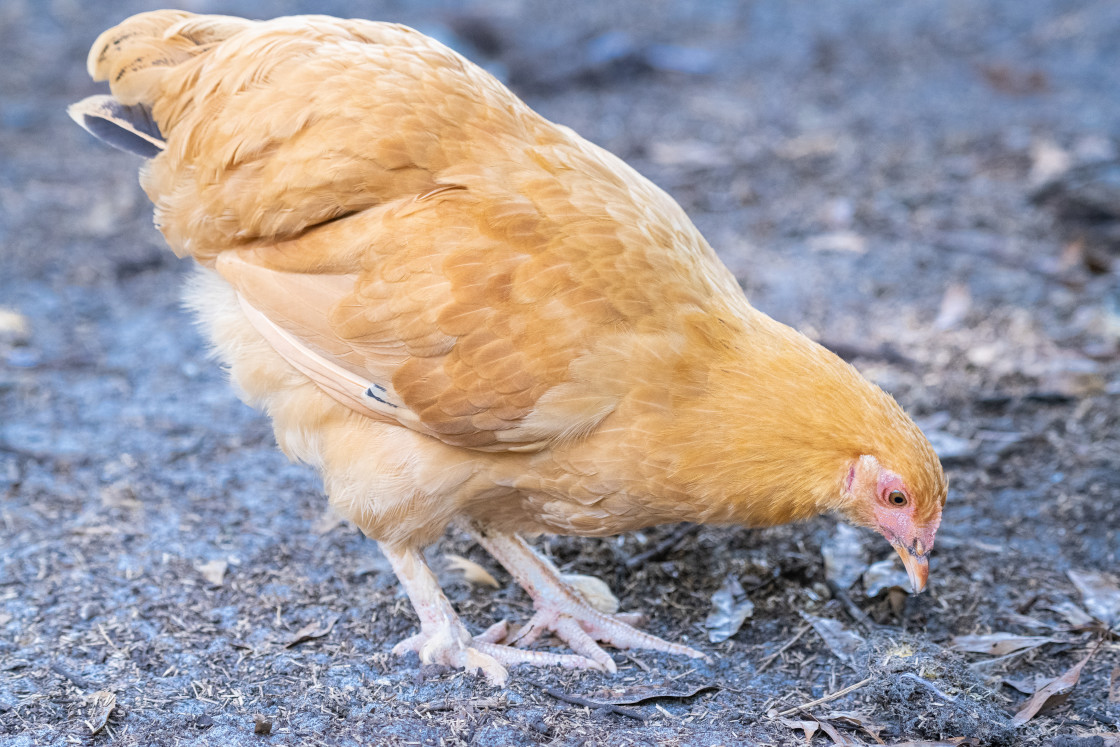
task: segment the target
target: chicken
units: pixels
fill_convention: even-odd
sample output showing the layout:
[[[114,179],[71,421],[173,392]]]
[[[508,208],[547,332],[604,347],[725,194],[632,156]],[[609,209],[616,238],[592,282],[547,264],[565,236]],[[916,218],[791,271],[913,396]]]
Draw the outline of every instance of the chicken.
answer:
[[[177,256],[193,258],[200,268],[186,295],[243,400],[269,414],[281,449],[319,470],[332,505],[380,544],[419,616],[420,631],[393,649],[505,681],[508,667],[519,664],[616,669],[600,643],[699,657],[701,652],[639,631],[633,615],[607,615],[592,608],[521,536],[548,533],[596,537],[679,521],[765,527],[833,512],[882,534],[900,553],[916,590],[922,590],[947,488],[945,476],[928,441],[895,401],[826,349],[749,306],[738,284],[675,201],[619,159],[535,113],[490,75],[446,47],[402,25],[312,16],[256,21],[167,10],[137,15],[98,37],[89,55],[89,72],[112,91],[72,106],[71,116],[100,138],[148,158],[140,173],[160,230]],[[503,565],[534,600],[535,613],[512,642],[504,622],[472,637],[445,597],[421,552],[453,523],[463,528]],[[563,639],[575,653],[557,654],[525,648],[548,631]]]

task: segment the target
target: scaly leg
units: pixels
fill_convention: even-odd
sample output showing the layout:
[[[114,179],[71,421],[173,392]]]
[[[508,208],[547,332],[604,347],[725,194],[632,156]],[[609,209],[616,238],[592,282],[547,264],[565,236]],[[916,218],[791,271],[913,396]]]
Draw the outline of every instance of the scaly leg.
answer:
[[[509,631],[504,621],[493,626],[479,636],[472,638],[442,591],[435,576],[417,549],[394,549],[380,543],[381,550],[389,560],[420,619],[421,631],[398,644],[392,650],[397,655],[412,651],[417,652],[422,663],[437,663],[472,671],[482,671],[491,683],[501,686],[506,682],[508,675],[506,667],[522,663],[540,666],[560,666],[568,668],[604,668],[601,663],[581,656],[529,651],[499,644]]]
[[[475,522],[463,520],[459,524],[509,572],[534,601],[536,612],[514,642],[520,646],[527,646],[546,631],[551,631],[560,637],[578,654],[594,661],[609,672],[617,671],[614,661],[595,641],[603,641],[621,649],[641,648],[706,659],[704,654],[684,645],[669,642],[634,628],[629,623],[635,615],[610,615],[592,608],[578,592],[565,582],[553,564],[538,554],[519,535],[495,533]]]

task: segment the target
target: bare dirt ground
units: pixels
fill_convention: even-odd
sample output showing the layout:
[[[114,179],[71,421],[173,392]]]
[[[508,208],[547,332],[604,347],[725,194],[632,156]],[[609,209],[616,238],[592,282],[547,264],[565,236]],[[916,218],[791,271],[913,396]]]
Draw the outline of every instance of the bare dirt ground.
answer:
[[[495,0],[487,3],[187,2],[188,9],[264,17],[311,11],[403,21],[436,35],[490,67],[539,110],[621,155],[677,197],[739,277],[755,305],[834,347],[899,398],[939,442],[952,482],[927,594],[868,596],[863,564],[894,554],[875,536],[848,581],[826,573],[821,550],[839,535],[831,518],[774,530],[665,528],[604,540],[542,538],[537,544],[563,568],[607,580],[626,608],[649,612],[652,631],[705,649],[714,663],[615,651],[618,675],[515,670],[507,689],[387,654],[417,623],[373,543],[328,518],[316,477],[276,452],[268,422],[235,400],[177,299],[185,268],[164,249],[136,180],[137,160],[101,146],[65,118],[65,105],[97,90],[83,72],[86,49],[98,32],[149,3],[6,0],[0,14],[0,745],[471,745],[804,744],[859,743],[1046,744],[1087,747],[1116,744],[1120,709],[1117,577],[1120,559],[1120,5],[1110,1],[709,2]],[[529,615],[528,599],[484,554],[453,533],[431,553],[453,600],[474,628]],[[713,645],[705,627],[712,595],[732,575],[755,608],[737,635]],[[1012,720],[1034,693],[1092,653],[1069,694],[1021,725]],[[445,553],[466,555],[496,573],[501,589],[469,585],[446,566]],[[995,643],[994,655],[964,651],[959,636],[994,633],[1050,639]],[[803,705],[861,683],[852,693],[815,705]],[[833,619],[850,637],[824,638]],[[271,724],[269,735],[254,734],[256,717]]]

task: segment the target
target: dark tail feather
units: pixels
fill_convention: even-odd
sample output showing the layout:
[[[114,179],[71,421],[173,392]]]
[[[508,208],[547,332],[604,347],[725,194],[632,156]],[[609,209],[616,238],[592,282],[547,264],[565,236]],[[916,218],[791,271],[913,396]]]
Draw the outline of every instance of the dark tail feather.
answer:
[[[154,157],[163,151],[166,145],[164,138],[148,109],[141,105],[125,106],[110,95],[94,95],[70,106],[67,111],[71,118],[81,126],[99,139],[118,149],[148,158]]]

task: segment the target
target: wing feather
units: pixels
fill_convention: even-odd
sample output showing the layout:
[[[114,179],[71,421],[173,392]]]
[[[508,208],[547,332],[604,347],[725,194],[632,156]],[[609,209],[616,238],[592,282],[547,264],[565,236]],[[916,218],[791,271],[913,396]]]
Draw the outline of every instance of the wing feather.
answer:
[[[737,285],[674,201],[616,158],[535,114],[483,70],[413,30],[389,24],[306,17],[254,22],[172,13],[140,17],[104,34],[91,54],[91,66],[122,102],[146,108],[167,144],[150,162],[142,180],[156,207],[157,222],[174,250],[213,267],[233,285],[252,324],[287,360],[335,398],[362,415],[395,422],[452,444],[477,449],[530,451],[590,433],[635,392],[651,402],[668,397],[654,382],[670,381],[685,315],[714,304],[744,303]]]

